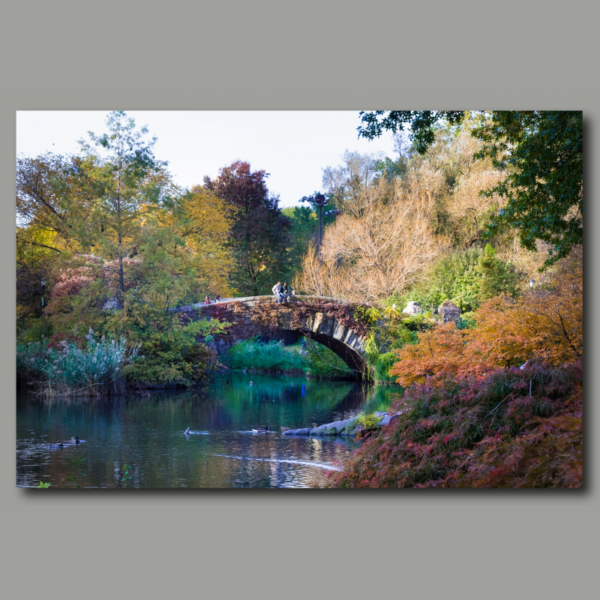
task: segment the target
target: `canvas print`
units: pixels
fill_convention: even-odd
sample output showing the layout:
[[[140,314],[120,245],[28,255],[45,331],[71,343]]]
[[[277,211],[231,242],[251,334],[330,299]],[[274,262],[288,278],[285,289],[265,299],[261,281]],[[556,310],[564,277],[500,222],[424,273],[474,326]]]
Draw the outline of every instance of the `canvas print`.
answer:
[[[17,367],[16,486],[24,488],[66,489],[97,488],[581,488],[583,481],[583,114],[577,111],[375,111],[19,111],[16,116]]]

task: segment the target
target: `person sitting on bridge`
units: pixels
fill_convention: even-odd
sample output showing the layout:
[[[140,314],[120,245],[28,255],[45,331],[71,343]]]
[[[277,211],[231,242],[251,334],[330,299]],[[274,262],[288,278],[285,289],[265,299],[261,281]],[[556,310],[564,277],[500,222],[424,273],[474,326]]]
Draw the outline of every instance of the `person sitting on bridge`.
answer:
[[[291,294],[289,286],[288,286],[287,282],[284,282],[282,288],[282,299],[284,302],[287,298],[291,297]]]
[[[282,283],[278,282],[277,283],[272,289],[273,293],[277,299],[277,303],[281,303],[283,299],[283,295],[282,291],[281,284]]]
[[[211,303],[210,299],[208,295],[206,295],[205,298],[205,305],[210,305]]]
[[[219,303],[220,301],[220,294],[218,294],[215,299],[215,303]]]

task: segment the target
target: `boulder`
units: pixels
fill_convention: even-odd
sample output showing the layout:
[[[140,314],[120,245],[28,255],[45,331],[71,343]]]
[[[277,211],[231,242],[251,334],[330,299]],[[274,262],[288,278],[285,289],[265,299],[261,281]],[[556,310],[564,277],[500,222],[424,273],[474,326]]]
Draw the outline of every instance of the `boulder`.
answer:
[[[282,432],[282,435],[288,436],[289,435],[310,435],[310,434],[312,430],[311,428],[303,428],[301,429],[289,430]]]
[[[386,414],[382,419],[379,424],[380,426],[384,426],[389,424],[398,418],[402,413],[402,411],[399,412],[392,415]]]
[[[460,317],[461,309],[449,300],[443,301],[438,308],[438,312],[441,318],[444,323],[451,322],[455,322],[455,324]]]
[[[408,302],[407,306],[402,310],[403,314],[419,314],[423,312],[420,306],[417,302],[411,301],[412,302]]]
[[[348,424],[350,420],[346,420],[342,421],[339,421],[322,425],[312,430],[311,435],[337,435]]]

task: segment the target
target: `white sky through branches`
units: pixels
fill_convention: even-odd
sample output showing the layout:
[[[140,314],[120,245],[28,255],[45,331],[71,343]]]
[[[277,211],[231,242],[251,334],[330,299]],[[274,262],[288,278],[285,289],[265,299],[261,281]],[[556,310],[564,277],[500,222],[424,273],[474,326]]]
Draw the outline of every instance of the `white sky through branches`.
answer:
[[[253,170],[266,170],[270,175],[267,180],[269,192],[279,195],[281,207],[296,206],[300,198],[322,188],[322,169],[328,166],[337,167],[345,150],[371,154],[381,152],[390,157],[395,156],[392,137],[389,133],[374,141],[358,140],[357,128],[360,124],[358,111],[126,111],[128,116],[135,119],[137,126],[148,125],[149,137],[156,136],[155,154],[158,159],[168,161],[175,183],[183,187],[201,184],[205,175],[215,178],[220,168],[226,166],[239,159],[250,163]],[[34,157],[47,152],[58,154],[72,154],[80,151],[77,139],[88,139],[88,130],[100,135],[106,131],[105,120],[108,111],[18,111],[16,149],[19,156]]]

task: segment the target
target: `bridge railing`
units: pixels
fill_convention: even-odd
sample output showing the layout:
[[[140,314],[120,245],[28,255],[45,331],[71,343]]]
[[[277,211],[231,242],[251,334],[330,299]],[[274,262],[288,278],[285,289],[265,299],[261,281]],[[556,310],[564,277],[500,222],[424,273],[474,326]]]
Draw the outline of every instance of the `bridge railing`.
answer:
[[[257,301],[264,298],[270,298],[275,299],[275,296],[271,295],[264,295],[260,296],[228,298],[223,298],[218,301],[213,301],[209,304],[202,302],[177,308],[167,309],[171,311],[183,311],[190,310],[194,308],[201,309],[205,307],[234,302],[246,302]],[[352,304],[353,302],[345,299],[313,295],[295,295],[288,298],[292,300],[297,299],[307,300],[316,299],[334,302],[342,304]]]

